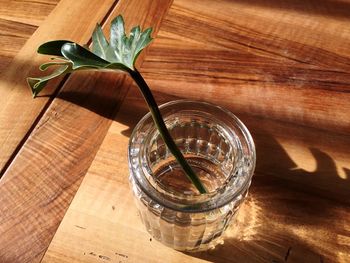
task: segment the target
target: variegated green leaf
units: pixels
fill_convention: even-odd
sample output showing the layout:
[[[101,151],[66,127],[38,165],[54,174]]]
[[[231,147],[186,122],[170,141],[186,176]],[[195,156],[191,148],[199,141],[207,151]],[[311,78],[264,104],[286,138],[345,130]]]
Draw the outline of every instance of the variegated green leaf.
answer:
[[[103,33],[101,26],[98,24],[97,24],[92,36],[92,52],[98,56],[106,60],[107,59],[107,55],[106,52],[109,47],[109,44]]]
[[[118,62],[122,62],[122,58],[118,57],[119,53],[121,56],[123,54],[123,50],[124,44],[126,37],[123,18],[120,15],[113,19],[111,23],[110,36],[110,44],[112,48],[113,48],[119,60]]]
[[[152,29],[150,28],[142,32],[139,26],[134,27],[131,31],[129,37],[125,33],[124,19],[120,15],[111,21],[110,37],[110,41],[107,40],[103,33],[101,26],[97,24],[92,36],[92,47],[91,51],[87,48],[71,41],[67,40],[62,40],[52,41],[42,44],[38,49],[38,53],[56,56],[59,58],[59,61],[45,63],[39,67],[43,71],[52,66],[61,66],[50,75],[42,78],[29,78],[28,82],[35,97],[39,93],[49,80],[67,72],[66,66],[68,65],[69,71],[92,69],[104,69],[128,71],[133,70],[135,62],[139,54],[152,40],[151,35]]]
[[[119,16],[112,21],[111,26],[111,31],[110,41],[109,45],[105,45],[105,52],[102,53],[105,54],[105,57],[101,56],[99,51],[93,53],[99,56],[112,63],[120,63],[132,70],[134,69],[134,65],[138,56],[143,49],[152,41],[151,35],[152,29],[150,28],[142,32],[139,26],[134,27],[131,31],[128,38],[125,33],[124,22],[123,17]],[[102,33],[103,35],[102,31],[96,32],[98,28],[95,29],[96,35]]]

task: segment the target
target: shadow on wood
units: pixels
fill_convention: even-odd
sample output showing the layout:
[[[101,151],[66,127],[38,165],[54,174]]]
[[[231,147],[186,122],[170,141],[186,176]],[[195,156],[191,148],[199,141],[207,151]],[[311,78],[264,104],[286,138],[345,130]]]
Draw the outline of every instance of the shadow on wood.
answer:
[[[262,174],[258,171],[253,180],[249,196],[239,213],[235,223],[230,226],[226,234],[226,238],[223,243],[213,250],[189,255],[210,261],[214,260],[219,263],[239,262],[323,262],[337,258],[339,261],[344,260],[350,248],[349,244],[343,243],[339,246],[339,241],[349,235],[346,220],[350,215],[348,207],[337,204],[333,201],[310,194],[309,187],[303,187],[303,178],[311,176],[317,181],[318,175],[324,169],[333,171],[329,175],[332,180],[340,180],[337,173],[333,160],[325,153],[316,149],[311,149],[318,165],[316,171],[311,173],[301,169],[293,169],[296,165],[274,138],[270,135],[268,144],[273,148],[277,149],[278,157],[273,160],[283,165],[285,169],[284,179],[267,174],[271,171],[266,170],[266,174]],[[258,152],[258,170],[269,162],[269,154]],[[299,181],[290,183],[287,177],[296,177]],[[341,182],[350,186],[350,182],[348,179]],[[257,144],[259,150],[259,140]]]
[[[332,157],[327,153],[332,150],[341,152],[343,155],[348,156],[347,152],[348,138],[343,136],[337,137],[324,131],[314,130],[310,128],[253,116],[244,115],[237,113],[236,115],[245,123],[251,132],[255,141],[257,148],[257,165],[256,170],[257,174],[272,176],[287,180],[289,185],[304,192],[316,194],[326,198],[344,202],[348,202],[350,195],[350,184],[349,179],[343,179],[338,173],[339,169],[344,171],[345,176],[349,174],[349,169],[342,167],[337,170],[336,164]],[[97,91],[86,95],[81,88],[79,92],[63,91],[59,93],[58,98],[66,100],[79,105],[104,117],[112,119],[114,115],[105,111],[103,105],[113,105],[115,98],[103,96]],[[129,138],[133,128],[136,124],[147,112],[147,107],[136,86],[133,84],[128,95],[133,97],[127,110],[118,115],[115,120],[130,127],[121,133]],[[297,160],[306,163],[310,166],[315,165],[314,171],[308,171],[299,167],[297,163],[290,157],[288,152],[276,138],[282,135],[290,141],[287,142],[295,147],[291,150],[298,152]],[[153,91],[154,94],[159,104],[172,100],[181,99],[181,98],[160,92]],[[106,85],[106,89],[115,88]],[[304,155],[300,152],[306,152]],[[233,108],[231,111],[235,112]]]
[[[296,0],[285,0],[287,1],[272,0],[268,1],[264,0],[239,0],[235,2],[240,2],[245,5],[260,6],[260,7],[294,11],[307,14],[308,15],[315,15],[328,16],[337,18],[341,18],[350,19],[350,3],[344,1],[324,0],[320,5],[320,1],[314,0],[310,1]]]
[[[252,262],[299,262],[306,259],[310,262],[321,262],[328,259],[341,258],[342,253],[346,255],[350,248],[347,244],[341,242],[342,235],[347,236],[346,219],[350,216],[348,207],[332,200],[350,196],[346,191],[350,186],[350,179],[341,179],[338,174],[335,162],[327,153],[315,147],[310,149],[316,164],[316,170],[312,172],[300,169],[275,137],[285,130],[272,129],[267,131],[263,126],[266,122],[270,125],[271,120],[236,114],[247,124],[253,135],[257,148],[257,167],[250,193],[237,218],[237,224],[233,224],[228,230],[224,244],[220,245],[214,250],[190,255],[196,257],[217,262],[232,262],[232,258],[239,262],[246,262],[247,258]],[[133,128],[147,111],[147,107],[137,88],[133,85],[129,91],[127,100],[128,105],[114,117],[110,114],[105,114],[102,105],[113,105],[115,99],[113,97],[103,96],[97,91],[88,95],[84,93],[84,89],[74,92],[61,92],[57,97],[76,104],[105,117],[124,124],[127,128],[121,133],[128,138]],[[181,98],[154,91],[158,104]],[[292,131],[286,136],[294,139],[298,138]],[[322,191],[325,185],[329,185],[330,191]],[[338,198],[333,198],[332,194],[339,193]],[[349,175],[349,170],[344,168],[345,173]]]

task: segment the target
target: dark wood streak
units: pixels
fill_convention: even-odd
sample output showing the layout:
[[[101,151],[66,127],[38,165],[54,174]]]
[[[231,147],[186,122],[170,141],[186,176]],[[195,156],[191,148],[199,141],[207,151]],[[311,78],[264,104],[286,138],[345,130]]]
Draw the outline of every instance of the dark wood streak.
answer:
[[[287,261],[290,253],[292,249],[292,247],[289,247],[286,253],[285,257],[285,261]]]
[[[249,48],[255,50],[260,54],[275,57],[273,58],[290,60],[292,62],[302,63],[307,65],[329,67],[343,70],[345,66],[348,70],[350,66],[349,57],[340,56],[336,53],[320,48],[295,41],[285,39],[278,36],[269,34],[268,32],[256,31],[251,28],[243,28],[237,25],[224,23],[215,16],[196,15],[188,16],[190,15],[179,6],[173,9],[173,13],[166,22],[164,26],[164,31],[176,31],[177,34],[185,38],[191,36],[191,39],[195,39],[200,41],[207,40],[206,44],[210,45],[214,45],[226,48],[239,50]],[[288,56],[283,53],[286,49],[282,47],[288,48]]]

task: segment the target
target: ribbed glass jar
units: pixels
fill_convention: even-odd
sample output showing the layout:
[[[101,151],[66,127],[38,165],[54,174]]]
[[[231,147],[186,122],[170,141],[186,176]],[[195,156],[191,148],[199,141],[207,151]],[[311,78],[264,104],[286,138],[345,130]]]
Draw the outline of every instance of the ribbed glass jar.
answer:
[[[247,194],[255,166],[256,157],[254,144],[249,132],[242,122],[230,112],[220,107],[207,103],[181,100],[167,103],[160,107],[165,122],[174,140],[187,160],[208,190],[207,194],[200,194],[187,178],[170,152],[165,145],[149,113],[137,124],[131,136],[128,151],[130,175],[130,182],[141,218],[148,231],[155,239],[172,248],[183,251],[194,251],[203,250],[214,247],[231,221]]]

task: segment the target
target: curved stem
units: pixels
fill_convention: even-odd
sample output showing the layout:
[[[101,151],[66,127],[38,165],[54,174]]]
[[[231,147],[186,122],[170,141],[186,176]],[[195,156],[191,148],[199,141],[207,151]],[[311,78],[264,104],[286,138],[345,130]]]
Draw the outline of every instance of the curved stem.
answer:
[[[206,189],[200,180],[191,167],[187,162],[181,152],[178,148],[171,136],[165,124],[157,104],[150,89],[140,73],[135,69],[133,70],[129,70],[128,72],[138,86],[143,96],[146,101],[150,111],[153,119],[166,145],[170,151],[174,156],[184,171],[189,180],[193,183],[200,193],[207,193]]]

